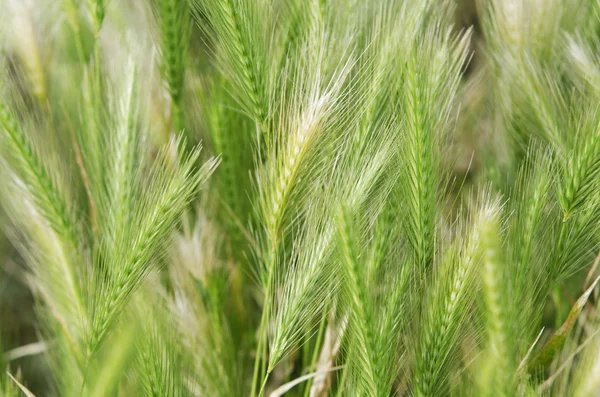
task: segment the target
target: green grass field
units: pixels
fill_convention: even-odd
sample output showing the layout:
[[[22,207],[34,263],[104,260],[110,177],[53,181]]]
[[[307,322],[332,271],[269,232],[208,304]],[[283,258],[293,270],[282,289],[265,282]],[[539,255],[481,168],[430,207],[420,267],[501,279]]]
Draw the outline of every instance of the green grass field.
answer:
[[[4,397],[199,396],[221,397],[430,396],[600,396],[600,320],[598,294],[600,251],[600,1],[589,0],[0,0],[0,395]]]

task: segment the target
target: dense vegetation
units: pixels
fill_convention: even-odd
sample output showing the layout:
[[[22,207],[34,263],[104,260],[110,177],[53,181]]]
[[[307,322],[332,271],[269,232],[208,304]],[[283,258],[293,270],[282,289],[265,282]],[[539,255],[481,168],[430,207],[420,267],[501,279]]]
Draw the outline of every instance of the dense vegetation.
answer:
[[[594,0],[481,0],[474,3],[433,0],[0,0],[0,352],[0,391],[3,396],[311,396],[588,396],[600,394],[600,322],[596,300],[600,239],[600,4]]]

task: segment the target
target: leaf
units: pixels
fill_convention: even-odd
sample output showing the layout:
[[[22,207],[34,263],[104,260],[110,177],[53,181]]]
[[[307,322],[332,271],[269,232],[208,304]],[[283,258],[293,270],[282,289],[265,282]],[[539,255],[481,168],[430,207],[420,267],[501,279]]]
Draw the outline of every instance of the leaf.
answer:
[[[269,397],[281,397],[295,386],[299,384],[312,378],[338,370],[344,368],[344,366],[336,366],[338,367],[333,367],[325,370],[314,372],[300,377],[281,386],[272,392],[270,393]]]
[[[8,372],[7,373],[7,374],[15,383],[27,397],[36,397],[29,389],[22,384]]]
[[[555,356],[562,348],[581,311],[586,303],[590,295],[600,280],[600,276],[598,276],[591,285],[580,297],[570,311],[566,320],[560,328],[556,331],[548,342],[544,346],[538,354],[532,359],[528,365],[528,372],[532,373],[547,368]]]
[[[9,351],[5,355],[5,359],[8,361],[12,361],[24,357],[45,353],[48,349],[47,342],[41,341],[39,342],[32,343],[22,346],[18,347]]]

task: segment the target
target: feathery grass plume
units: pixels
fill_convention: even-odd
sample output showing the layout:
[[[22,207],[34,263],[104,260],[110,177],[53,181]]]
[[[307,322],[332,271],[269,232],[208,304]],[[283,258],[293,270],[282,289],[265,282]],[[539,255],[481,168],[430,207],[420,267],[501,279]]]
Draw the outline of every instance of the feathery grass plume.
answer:
[[[388,214],[385,210],[389,195],[398,179],[399,165],[396,151],[398,136],[401,128],[393,117],[370,126],[368,135],[357,141],[354,134],[348,135],[348,142],[344,147],[347,154],[335,171],[334,196],[346,199],[340,200],[341,212],[331,214],[336,231],[340,269],[340,292],[337,299],[341,318],[348,318],[342,346],[346,354],[346,373],[350,374],[347,381],[341,379],[338,389],[366,395],[384,395],[390,392],[393,384],[400,371],[396,365],[400,355],[400,338],[398,334],[404,326],[399,316],[404,313],[410,270],[394,252],[390,245],[394,235],[389,230]],[[363,118],[356,121],[357,130],[364,126]],[[360,252],[354,252],[355,246],[364,247]]]
[[[385,119],[394,108],[396,99],[394,91],[401,78],[401,74],[397,72],[397,67],[403,64],[410,51],[417,37],[421,32],[420,25],[428,10],[429,2],[425,1],[414,4],[390,4],[383,2],[375,2],[371,4],[359,6],[359,17],[364,25],[358,33],[364,36],[356,38],[358,52],[363,51],[362,55],[357,60],[355,80],[362,82],[353,89],[358,91],[362,90],[366,92],[357,95],[364,110],[361,122],[361,128],[357,130],[357,140],[368,139],[364,136],[369,134],[369,129],[375,128],[381,119]]]
[[[101,218],[98,222],[106,223],[100,227],[105,234],[104,238],[111,244],[117,236],[113,235],[114,230],[127,221],[123,220],[129,215],[131,198],[135,175],[135,168],[142,156],[138,154],[143,143],[143,137],[138,130],[136,76],[136,69],[132,59],[129,59],[124,71],[123,80],[119,83],[121,92],[116,93],[110,98],[113,103],[109,105],[114,118],[110,126],[111,132],[105,140],[106,149],[111,153],[104,162],[105,169],[101,177],[105,178],[102,194],[96,197],[99,214]]]
[[[460,70],[463,66],[467,55],[466,50],[469,34],[464,34],[456,38],[438,22],[434,22],[433,26],[429,27],[418,37],[406,62],[402,77],[402,85],[397,89],[405,91],[402,97],[402,115],[405,119],[405,135],[400,146],[400,157],[404,159],[403,168],[399,183],[400,194],[406,196],[405,234],[409,242],[415,266],[423,272],[430,267],[433,259],[437,220],[440,215],[439,188],[447,183],[440,162],[440,156],[448,119],[460,76]]]
[[[183,233],[175,237],[175,243],[172,248],[173,257],[170,272],[174,292],[168,303],[177,325],[177,340],[182,340],[189,366],[192,368],[191,379],[186,380],[192,384],[197,384],[196,390],[202,393],[225,397],[243,394],[248,388],[244,374],[245,365],[248,360],[241,351],[246,346],[240,335],[240,329],[244,323],[242,319],[230,317],[237,315],[238,311],[230,309],[230,305],[240,306],[232,296],[236,294],[234,285],[217,251],[219,240],[206,216],[199,213],[194,228],[185,227]]]
[[[541,145],[532,145],[524,163],[518,173],[515,184],[508,194],[505,211],[481,225],[481,241],[483,256],[482,278],[486,317],[486,343],[480,359],[482,364],[475,369],[480,393],[485,394],[491,392],[506,395],[515,395],[530,387],[527,377],[523,372],[523,364],[541,328],[542,315],[548,292],[552,283],[552,250],[555,243],[555,229],[560,215],[553,196],[554,172],[552,151]],[[518,307],[510,302],[519,301]]]
[[[563,177],[559,193],[559,200],[564,213],[564,220],[566,221],[586,204],[590,198],[596,198],[600,190],[600,184],[596,182],[600,167],[600,136],[598,129],[600,122],[599,110],[597,104],[586,105],[582,104],[573,115],[571,125],[575,128],[574,133],[566,136],[566,152],[561,157]]]
[[[598,116],[597,93],[593,90],[593,86],[570,90],[564,89],[560,92],[554,94],[560,104],[566,119],[563,135],[561,137],[561,149],[558,153],[557,162],[560,172],[558,198],[563,214],[563,221],[560,227],[554,259],[556,263],[555,277],[559,279],[572,274],[578,270],[595,255],[596,245],[598,241],[597,228],[600,212],[598,201],[600,193],[600,185],[597,180],[600,151],[598,129]],[[581,69],[575,73],[573,85],[578,86],[577,81],[589,79],[589,71]],[[600,20],[596,15],[596,21]]]
[[[392,268],[386,269],[378,262],[385,259],[378,251],[385,242],[385,238],[375,242],[366,252],[360,252],[361,238],[356,234],[357,226],[346,211],[342,210],[338,222],[338,229],[342,271],[344,283],[343,300],[348,307],[349,317],[347,334],[349,349],[347,360],[350,376],[347,387],[351,393],[372,396],[388,395],[398,374],[395,369],[400,353],[400,339],[398,332],[401,328],[401,316],[404,312],[402,303],[409,286],[408,267],[404,266],[399,272]],[[380,291],[373,285],[382,284]]]
[[[8,169],[14,171],[14,178],[18,178],[25,186],[35,201],[36,206],[50,226],[56,233],[75,249],[79,246],[79,239],[74,218],[74,211],[69,206],[70,199],[65,191],[65,186],[54,179],[55,173],[49,171],[47,166],[40,157],[38,149],[33,144],[14,114],[6,103],[2,101],[0,108],[1,135],[4,155],[3,159]]]
[[[16,122],[8,108],[2,104],[0,108],[0,118],[2,125],[3,162],[7,170],[6,177],[15,188],[26,194],[34,211],[40,216],[42,221],[53,230],[69,249],[79,249],[80,239],[77,233],[77,224],[74,218],[74,210],[69,201],[69,195],[63,181],[51,174],[38,152],[24,132]]]
[[[83,259],[81,255],[82,240],[79,234],[79,225],[75,217],[77,211],[70,193],[67,188],[67,181],[44,159],[10,109],[3,102],[0,106],[0,130],[3,170],[3,179],[9,181],[3,202],[14,225],[21,230],[16,233],[15,243],[31,267],[34,279],[33,284],[51,307],[71,343],[78,346],[85,319],[85,303],[82,291],[84,268],[80,267]]]
[[[600,194],[600,185],[597,177],[600,158],[600,139],[598,135],[598,108],[595,99],[584,96],[572,101],[570,109],[565,109],[569,118],[565,126],[562,150],[558,151],[556,160],[559,171],[558,200],[563,213],[554,256],[554,269],[553,277],[560,279],[574,273],[592,260],[595,254],[598,237],[596,232],[600,214],[600,206],[597,201]],[[577,132],[571,134],[566,133],[573,130]]]
[[[313,332],[316,320],[320,318],[328,301],[335,295],[338,285],[335,279],[336,269],[335,262],[332,258],[331,245],[333,231],[326,215],[316,213],[311,215],[303,233],[298,238],[292,253],[290,262],[280,274],[281,280],[276,284],[281,285],[281,291],[276,298],[270,311],[273,318],[273,323],[270,334],[268,374],[278,363],[294,350],[299,348],[305,335]]]
[[[196,394],[198,391],[194,385],[189,384],[186,378],[193,376],[189,370],[190,366],[182,350],[183,345],[176,342],[178,334],[176,324],[172,322],[168,307],[162,296],[152,297],[147,289],[136,297],[135,307],[139,318],[134,323],[144,324],[145,328],[140,338],[134,343],[139,352],[136,358],[139,362],[136,375],[139,379],[143,392],[147,395],[183,396]],[[151,282],[147,285],[160,290],[161,287]]]
[[[590,31],[589,15],[593,8],[591,2],[577,2],[566,0],[567,6],[560,1],[553,1],[535,4],[521,0],[501,1],[478,1],[479,14],[481,19],[487,47],[486,51],[491,64],[492,81],[492,95],[490,101],[492,108],[494,123],[501,127],[496,131],[504,138],[497,141],[503,142],[508,159],[507,169],[517,170],[521,161],[526,154],[530,138],[536,136],[558,145],[562,126],[560,117],[563,112],[561,107],[556,108],[548,94],[555,90],[560,90],[561,79],[559,75],[563,73],[562,44],[564,33],[585,32]]]
[[[217,165],[217,160],[211,159],[199,170],[195,169],[199,154],[199,149],[187,154],[182,148],[181,141],[172,140],[169,145],[162,149],[155,160],[149,164],[142,164],[142,170],[133,169],[131,196],[125,198],[124,203],[129,210],[124,217],[117,219],[113,244],[102,248],[106,253],[99,265],[106,269],[105,273],[96,274],[94,288],[90,308],[92,318],[90,332],[87,344],[87,355],[94,355],[130,296],[150,270],[154,268],[168,239],[180,216],[199,188]],[[177,151],[179,162],[174,165],[169,165],[169,151]],[[141,172],[145,167],[147,175]]]
[[[280,44],[271,48],[274,52],[274,56],[279,59],[278,64],[274,64],[278,69],[282,69],[289,65],[291,60],[298,50],[307,34],[311,24],[311,19],[319,15],[311,12],[310,11],[311,7],[320,7],[319,2],[294,0],[295,1],[279,1],[273,2],[274,12],[278,17],[278,22],[276,28],[275,39]]]
[[[138,123],[136,73],[134,63],[129,59],[121,85],[121,92],[110,97],[115,99],[111,104],[114,118],[109,120],[110,132],[97,147],[92,143],[88,150],[97,151],[104,147],[108,148],[109,155],[101,159],[103,167],[99,176],[92,173],[99,170],[93,167],[88,171],[98,193],[93,197],[101,217],[94,247],[94,265],[96,269],[92,276],[92,285],[88,291],[90,322],[86,346],[86,355],[91,356],[96,352],[133,292],[148,273],[157,263],[180,216],[201,185],[212,172],[217,163],[213,158],[202,167],[196,170],[199,148],[185,154],[180,141],[173,140],[152,159],[143,147],[145,140]],[[177,152],[179,160],[174,163],[168,160],[172,151]]]
[[[221,160],[220,166],[211,180],[218,191],[220,203],[217,216],[222,223],[227,236],[230,240],[228,249],[237,260],[245,263],[248,250],[244,249],[244,245],[248,245],[248,238],[245,233],[244,229],[248,224],[252,215],[252,198],[251,173],[254,167],[253,153],[256,149],[252,136],[238,132],[253,130],[252,122],[246,117],[233,109],[229,105],[233,100],[229,92],[227,79],[219,77],[210,87],[201,99],[205,113],[212,152],[220,156]]]
[[[480,225],[493,217],[497,209],[497,205],[489,199],[487,194],[483,193],[477,200],[479,207],[473,215],[474,220],[472,225],[464,225],[458,229],[456,238],[444,250],[425,301],[421,336],[418,343],[413,386],[414,394],[420,396],[432,396],[448,392],[449,365],[455,357],[452,353],[465,325],[476,291],[473,286],[480,262],[479,247],[481,243]]]
[[[381,381],[375,372],[373,358],[371,354],[373,347],[373,342],[370,334],[372,330],[368,329],[372,322],[373,308],[367,299],[368,294],[364,280],[368,278],[364,273],[370,269],[363,269],[356,259],[362,254],[358,251],[357,242],[352,240],[349,234],[350,225],[346,215],[340,215],[339,227],[343,262],[347,280],[345,284],[348,289],[348,294],[351,304],[350,326],[354,336],[355,352],[351,359],[357,361],[363,369],[360,379],[361,382],[356,384],[357,392],[363,395],[375,396],[386,393],[384,390],[379,391]]]
[[[49,74],[56,73],[53,77],[55,81],[62,81],[57,86],[50,104],[55,120],[60,120],[62,128],[57,128],[58,132],[64,132],[73,142],[77,154],[80,172],[87,185],[86,188],[89,201],[89,210],[93,214],[95,196],[102,193],[96,191],[102,184],[101,177],[104,166],[102,157],[103,131],[107,128],[105,115],[107,98],[104,76],[104,69],[99,32],[102,22],[97,19],[96,11],[92,9],[97,4],[104,4],[102,0],[86,0],[85,3],[79,0],[62,0],[61,12],[54,16],[67,24],[69,28],[60,36],[61,40],[54,47],[58,47],[58,55],[49,69]],[[93,26],[88,23],[81,11],[86,12]],[[101,180],[87,182],[88,178],[97,177]],[[93,216],[91,222],[96,222]],[[75,82],[70,80],[75,77]]]
[[[295,81],[286,77],[296,75],[303,72],[297,69],[306,65],[319,64],[319,68],[323,81],[329,81],[337,73],[341,60],[347,58],[349,49],[348,44],[352,42],[353,54],[360,53],[361,49],[356,44],[357,40],[353,35],[363,35],[364,26],[355,24],[355,19],[356,6],[347,3],[342,7],[337,7],[335,3],[329,3],[316,0],[312,0],[286,5],[280,4],[284,10],[272,15],[277,15],[274,38],[269,49],[275,58],[281,58],[281,63],[268,63],[268,73],[273,74],[278,73],[282,76],[276,81],[271,81],[270,93],[273,98],[283,92],[294,94],[294,89],[287,86]],[[287,32],[286,19],[280,20],[279,14],[292,19],[291,23],[299,25],[297,35],[291,37]],[[279,118],[278,111],[286,111],[277,106],[279,101],[273,100],[271,104],[271,118],[275,119]],[[352,34],[348,32],[348,24],[353,24]],[[328,53],[327,57],[322,56],[322,52]],[[329,36],[328,40],[322,39]]]
[[[187,0],[156,0],[154,9],[158,24],[160,39],[161,70],[164,82],[168,90],[170,103],[169,115],[174,133],[180,133],[185,127],[185,116],[183,106],[185,76],[187,55],[191,30],[189,4]]]
[[[575,70],[572,77],[575,81],[580,81],[579,84],[584,93],[589,89],[592,93],[597,93],[600,88],[600,72],[597,67],[598,59],[597,49],[600,44],[595,40],[590,45],[579,36],[570,35],[567,37],[566,52],[569,60]]]
[[[482,0],[477,2],[478,12],[483,29],[483,35],[486,41],[486,47],[485,51],[491,65],[491,96],[490,101],[494,132],[493,142],[498,148],[491,148],[486,150],[495,153],[496,157],[503,154],[504,160],[500,165],[490,160],[490,172],[503,173],[516,173],[522,154],[522,147],[528,143],[528,138],[521,135],[530,133],[530,129],[519,129],[521,121],[515,113],[522,109],[526,118],[531,118],[531,113],[525,110],[529,108],[522,102],[532,94],[528,92],[521,93],[520,78],[527,53],[536,51],[536,46],[544,48],[548,42],[528,41],[529,23],[530,18],[524,18],[531,13],[539,17],[538,10],[529,10],[525,13],[526,3],[521,0],[500,1],[490,0]]]
[[[303,174],[309,176],[318,164],[316,143],[329,143],[337,138],[332,135],[337,123],[346,121],[347,101],[342,92],[350,67],[350,61],[342,61],[336,74],[332,76],[330,81],[322,81],[321,64],[313,65],[313,70],[298,71],[295,81],[294,93],[290,103],[285,105],[287,116],[282,118],[267,143],[268,151],[263,165],[257,172],[257,183],[259,190],[258,212],[265,228],[265,239],[267,244],[266,255],[274,254],[281,240],[284,227],[284,218],[290,216],[289,209],[296,199],[305,196],[298,192],[305,193],[306,179],[302,178]],[[321,52],[320,56],[324,62],[325,53]],[[267,274],[271,270],[267,267],[263,273]]]
[[[495,62],[510,67],[523,61],[525,56],[529,53],[537,59],[544,60],[553,56],[554,43],[560,39],[561,29],[566,27],[577,18],[583,18],[590,7],[583,2],[567,1],[571,7],[564,7],[561,1],[553,1],[533,3],[522,0],[499,1],[495,0],[483,0],[478,3],[485,25],[484,33],[496,57]],[[564,18],[567,13],[573,14],[573,18]],[[540,25],[541,20],[546,22]]]
[[[495,394],[501,396],[511,396],[517,393],[515,386],[516,365],[513,354],[515,350],[511,330],[512,320],[509,316],[513,314],[508,312],[506,304],[509,300],[506,295],[509,290],[507,281],[510,275],[507,271],[506,259],[502,245],[502,240],[499,207],[481,222],[479,231],[480,235],[483,266],[481,271],[482,275],[482,291],[484,299],[486,312],[486,333],[487,345],[481,361],[482,365],[481,373],[478,377],[479,385],[479,391],[482,395]]]
[[[511,87],[509,92],[500,93],[501,97],[510,101],[503,117],[509,133],[521,148],[515,147],[516,159],[522,158],[521,153],[532,135],[540,138],[555,150],[556,161],[560,172],[558,199],[564,214],[556,244],[552,277],[559,278],[572,274],[581,266],[582,255],[589,255],[590,234],[595,217],[595,209],[583,204],[587,202],[593,207],[594,199],[597,194],[596,185],[591,179],[595,173],[596,139],[595,127],[597,110],[593,102],[588,100],[588,95],[569,88],[565,83],[562,70],[562,61],[558,57],[564,49],[558,44],[557,36],[576,28],[563,26],[565,12],[559,2],[550,2],[534,12],[539,17],[548,17],[555,29],[546,32],[536,31],[537,27],[509,13],[499,4],[483,5],[484,27],[489,41],[494,43],[494,50],[499,51],[510,43],[520,42],[518,50],[513,49],[510,58],[496,60],[497,68],[510,71],[511,75],[506,82],[502,76],[498,77],[500,85]],[[519,24],[519,40],[509,40],[506,31],[510,23]],[[574,6],[574,10],[568,11],[580,19],[588,6]],[[510,10],[530,10],[521,1],[513,1]],[[575,220],[569,219],[575,211],[587,208]],[[575,240],[580,251],[573,257]],[[536,40],[524,41],[531,34]]]
[[[323,185],[331,187],[322,189],[322,198],[315,198],[306,212],[306,221],[302,230],[294,240],[293,252],[289,264],[282,270],[276,269],[276,285],[281,285],[282,291],[276,298],[272,312],[275,318],[270,343],[269,370],[294,349],[298,348],[306,333],[310,334],[315,329],[314,321],[322,316],[327,302],[334,299],[341,280],[334,278],[338,272],[336,254],[334,249],[336,241],[336,216],[325,204],[336,197],[345,197],[344,202],[348,210],[361,214],[365,224],[372,225],[381,209],[396,175],[388,167],[394,168],[394,144],[395,137],[391,128],[382,126],[372,141],[366,141],[361,156],[341,158],[334,168],[330,180],[325,180]],[[347,138],[347,147],[353,147],[353,136],[349,134]],[[356,154],[349,150],[347,154]],[[322,204],[316,200],[323,200]]]
[[[72,357],[72,367],[59,382],[61,393],[68,393],[69,385],[78,384],[92,391],[96,388],[89,374],[98,361],[102,343],[110,332],[124,308],[129,296],[138,288],[141,281],[157,262],[180,215],[218,162],[210,159],[202,168],[197,169],[199,150],[184,154],[180,141],[174,141],[152,160],[147,154],[136,154],[143,142],[138,134],[135,104],[135,68],[130,66],[124,79],[123,92],[116,101],[115,123],[106,140],[110,155],[103,161],[109,167],[103,174],[105,185],[98,186],[97,202],[102,216],[102,226],[92,242],[92,259],[81,249],[86,243],[79,234],[80,222],[76,217],[82,215],[67,204],[73,202],[56,175],[56,166],[50,172],[34,146],[6,105],[2,104],[2,141],[4,152],[3,161],[7,164],[14,187],[10,195],[20,192],[24,200],[11,203],[9,209],[15,222],[22,227],[28,237],[22,251],[33,269],[32,284],[48,306],[48,311],[57,325],[48,328],[65,334],[64,349],[59,350],[66,367],[67,357]],[[178,150],[178,163],[169,162],[169,151]],[[94,182],[104,180],[96,176]],[[101,388],[109,384],[103,380]]]
[[[334,150],[337,154],[337,158],[323,176],[313,183],[324,186],[318,190],[321,197],[315,195],[307,204],[303,226],[294,238],[292,252],[289,262],[275,268],[275,285],[280,285],[282,290],[273,303],[272,314],[274,321],[270,337],[270,354],[267,372],[271,372],[275,365],[306,341],[319,325],[319,319],[324,317],[328,302],[335,301],[340,280],[334,276],[338,273],[335,245],[336,226],[335,213],[328,208],[328,203],[341,198],[352,211],[361,213],[367,224],[373,224],[392,183],[396,180],[395,168],[394,160],[397,130],[391,120],[373,127],[369,139],[356,141],[355,132],[359,127],[363,109],[361,101],[348,103],[357,109],[358,115],[352,117],[348,130],[340,134],[340,142]],[[338,118],[346,109],[340,108]],[[301,208],[302,203],[295,205]]]
[[[505,214],[506,229],[506,251],[507,249],[506,268],[501,277],[505,289],[513,291],[514,298],[505,297],[504,309],[509,308],[508,302],[517,299],[521,302],[520,308],[513,313],[517,325],[510,328],[517,333],[512,339],[518,341],[516,354],[523,356],[539,331],[541,316],[550,280],[553,265],[551,258],[558,214],[552,187],[555,183],[555,168],[552,164],[553,152],[543,146],[533,146],[518,173],[513,189],[509,192]],[[519,360],[519,356],[512,359]]]
[[[295,84],[289,103],[284,103],[281,109],[286,109],[272,133],[267,134],[265,159],[261,167],[257,170],[256,181],[258,191],[256,207],[261,230],[259,253],[260,257],[258,275],[265,293],[259,343],[266,349],[266,321],[270,316],[269,312],[272,302],[282,246],[291,225],[285,221],[296,219],[302,213],[315,186],[320,185],[313,177],[324,171],[320,155],[333,146],[338,138],[334,134],[342,124],[353,117],[347,113],[348,100],[343,96],[343,89],[351,67],[351,59],[342,59],[336,72],[327,80],[323,81],[322,68],[326,62],[324,49],[332,38],[318,34],[317,37],[308,40],[303,48],[303,52],[310,48],[318,50],[319,63],[309,68],[299,68],[294,78]],[[263,360],[267,360],[265,351]]]
[[[101,72],[95,65],[84,68],[81,78],[82,88],[76,94],[80,101],[79,109],[76,116],[79,119],[72,119],[63,107],[60,119],[66,118],[65,129],[70,133],[77,158],[78,171],[85,186],[87,198],[87,207],[90,214],[90,223],[93,229],[97,229],[100,221],[97,207],[105,194],[104,187],[106,179],[107,159],[103,154],[108,148],[108,138],[104,131],[112,128],[105,90],[98,85],[91,83],[92,76]],[[71,87],[60,93],[65,95],[71,91]]]
[[[337,118],[344,108],[345,102],[340,92],[348,74],[348,64],[342,64],[337,75],[330,81],[321,81],[320,65],[315,65],[314,70],[306,70],[297,73],[294,95],[287,107],[286,116],[280,120],[267,144],[268,150],[263,164],[257,172],[257,183],[259,191],[259,199],[258,210],[265,229],[268,252],[275,250],[279,244],[284,225],[284,218],[289,215],[289,209],[296,198],[303,197],[298,191],[304,192],[303,187],[307,185],[300,176],[310,174],[310,170],[315,169],[316,160],[315,155],[316,142],[334,139],[327,128],[331,128],[332,117]],[[301,181],[302,185],[297,186]]]
[[[232,93],[243,109],[257,124],[260,128],[266,131],[267,123],[270,113],[269,109],[271,84],[269,80],[268,65],[270,45],[269,40],[269,34],[273,24],[271,7],[268,2],[262,1],[236,0],[193,0],[193,7],[194,15],[198,24],[214,42],[217,65],[228,77],[231,81],[234,89]]]
[[[62,0],[62,11],[55,17],[65,20],[70,29],[70,34],[64,34],[59,46],[61,59],[57,59],[49,73],[53,73],[61,69],[81,80],[76,83],[82,83],[83,91],[78,85],[74,85],[70,82],[61,84],[54,100],[50,102],[54,112],[59,120],[67,119],[64,129],[77,139],[78,150],[83,153],[82,166],[88,174],[100,175],[103,167],[98,149],[102,140],[102,130],[106,127],[102,122],[104,118],[102,113],[107,110],[103,107],[106,99],[103,83],[104,67],[99,36],[99,32],[102,22],[97,19],[96,11],[90,9],[97,4],[103,4],[103,0],[86,0],[85,4],[79,0]],[[94,26],[89,25],[80,11],[82,4],[86,6],[89,18]],[[74,92],[80,101],[71,103],[76,107],[76,113],[70,107],[66,109],[65,105],[70,102]],[[79,130],[74,131],[73,121],[79,121],[87,133],[81,134]],[[98,185],[90,183],[92,187]]]
[[[514,193],[526,193],[521,199],[512,195],[509,204],[517,206],[509,224],[508,242],[514,258],[510,269],[513,274],[506,277],[509,283],[502,289],[516,291],[516,299],[524,304],[523,308],[513,315],[516,323],[511,329],[520,331],[512,339],[522,342],[517,345],[514,360],[520,359],[538,331],[535,327],[540,321],[546,295],[555,282],[573,274],[591,255],[596,239],[596,198],[595,184],[586,180],[587,171],[594,172],[590,164],[594,164],[595,147],[594,143],[595,107],[583,90],[583,95],[568,90],[561,84],[556,60],[542,73],[543,65],[529,59],[521,59],[515,67],[515,73],[520,75],[517,80],[529,103],[518,108],[517,118],[511,121],[521,128],[525,126],[538,135],[551,150],[541,150],[539,155],[526,159],[526,167],[533,168],[535,173],[525,170],[514,189]],[[548,189],[554,179],[548,177],[559,170],[557,196],[563,214],[559,214],[554,204],[548,206],[548,202],[554,202],[556,196]],[[573,212],[577,213],[576,219],[571,219]],[[572,135],[566,131],[578,131]]]

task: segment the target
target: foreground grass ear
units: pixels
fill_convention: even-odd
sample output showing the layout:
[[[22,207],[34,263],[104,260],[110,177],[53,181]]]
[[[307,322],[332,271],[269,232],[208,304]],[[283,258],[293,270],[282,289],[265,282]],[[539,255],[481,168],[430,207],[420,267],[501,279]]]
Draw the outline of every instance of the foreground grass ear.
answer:
[[[479,249],[481,242],[481,228],[497,216],[498,204],[490,201],[485,193],[479,199],[481,207],[472,216],[474,220],[472,225],[466,224],[461,231],[466,234],[450,245],[440,260],[439,269],[432,283],[431,294],[426,298],[422,327],[423,331],[417,351],[414,387],[418,395],[429,396],[445,392],[448,387],[448,374],[456,342],[465,331],[467,318],[477,292],[472,288],[481,263]]]
[[[271,19],[272,11],[268,3],[260,1],[254,2],[239,0],[220,1],[216,0],[192,0],[194,14],[201,29],[205,30],[208,36],[214,40],[217,49],[215,54],[221,68],[235,84],[233,94],[243,108],[261,128],[265,128],[269,112],[269,88],[267,62],[270,58],[268,40],[272,23]]]
[[[0,106],[0,112],[3,159],[3,178],[11,183],[5,197],[9,206],[7,211],[24,230],[22,243],[23,255],[29,258],[32,273],[39,278],[35,282],[40,293],[54,308],[56,320],[61,324],[68,339],[76,346],[82,339],[82,322],[86,314],[86,310],[81,281],[83,276],[83,269],[77,267],[76,262],[81,259],[80,255],[83,242],[79,234],[79,229],[71,196],[67,192],[64,180],[49,168],[48,164],[42,158],[39,150],[35,148],[14,114],[3,102]],[[38,241],[33,243],[29,239]]]
[[[108,273],[98,274],[94,291],[97,295],[93,301],[91,332],[88,342],[88,353],[93,353],[101,342],[113,321],[131,294],[156,263],[174,226],[200,186],[210,174],[218,163],[215,159],[210,161],[198,171],[194,170],[199,154],[199,150],[195,150],[189,155],[182,152],[180,142],[172,141],[158,156],[150,166],[147,177],[137,171],[133,181],[134,192],[144,189],[144,195],[136,202],[132,202],[133,197],[127,197],[124,204],[129,212],[122,218],[117,218],[115,231],[121,231],[121,235],[117,234],[110,251],[105,252],[105,265]],[[172,166],[169,161],[170,153],[175,149],[180,159],[176,169],[168,170]]]
[[[10,204],[8,209],[17,225],[24,227],[23,254],[31,260],[32,280],[39,289],[47,306],[66,334],[68,343],[85,381],[88,364],[99,350],[131,297],[148,273],[156,269],[179,218],[219,162],[214,158],[198,169],[200,147],[186,153],[180,140],[174,139],[152,159],[144,148],[145,140],[137,118],[135,69],[131,65],[123,82],[123,91],[115,102],[114,123],[109,135],[95,150],[109,149],[103,160],[106,168],[101,175],[81,175],[88,181],[104,182],[86,190],[94,204],[97,227],[92,224],[94,219],[86,218],[81,210],[69,207],[73,199],[64,192],[62,177],[46,165],[39,151],[35,148],[32,135],[26,134],[7,105],[2,104],[2,142],[5,153],[6,177],[10,178],[14,187],[6,197]],[[92,239],[88,241],[79,232],[91,226]],[[20,218],[23,213],[36,214],[36,217]],[[25,195],[26,200],[17,200],[17,194]],[[92,246],[91,253],[83,250],[88,245]]]

